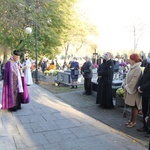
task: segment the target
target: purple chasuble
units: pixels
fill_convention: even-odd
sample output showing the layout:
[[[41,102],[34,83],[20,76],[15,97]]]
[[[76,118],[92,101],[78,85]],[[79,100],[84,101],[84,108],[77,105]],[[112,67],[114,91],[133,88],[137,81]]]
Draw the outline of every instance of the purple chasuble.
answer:
[[[5,64],[4,75],[3,83],[2,98],[2,109],[6,109],[11,108],[15,106],[17,106],[17,101],[18,87],[17,89],[18,83],[18,79],[17,74],[18,74],[16,66],[16,63],[14,61],[10,60]]]
[[[2,96],[2,109],[6,109],[13,108],[13,107],[18,105],[18,102],[17,98],[19,90],[18,89],[18,72],[16,64],[17,63],[12,60],[10,60],[5,64],[4,75],[3,83]],[[29,95],[28,90],[25,79],[24,77],[20,77],[22,78],[22,84],[24,92],[22,93],[21,94],[21,103],[26,104],[24,103],[29,103]]]
[[[29,103],[30,99],[29,100],[29,95],[27,85],[25,76],[20,78],[22,79],[23,91],[25,92],[21,93],[21,103],[24,104]]]

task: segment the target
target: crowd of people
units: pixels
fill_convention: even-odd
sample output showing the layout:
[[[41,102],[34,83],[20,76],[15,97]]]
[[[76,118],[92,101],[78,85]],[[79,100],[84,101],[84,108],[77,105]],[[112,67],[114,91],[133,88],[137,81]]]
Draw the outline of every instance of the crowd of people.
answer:
[[[125,124],[127,128],[131,128],[135,126],[137,117],[139,111],[142,110],[143,114],[143,127],[142,127],[136,130],[140,132],[144,132],[148,133],[144,136],[150,138],[150,100],[149,102],[150,96],[150,91],[149,93],[150,85],[150,52],[149,52],[144,66],[143,65],[142,61],[145,61],[141,59],[140,55],[136,54],[131,54],[129,58],[129,62],[130,66],[128,69],[126,76],[121,86],[124,90],[125,94],[125,104],[131,107],[131,117],[129,121]],[[104,57],[105,62],[99,66],[98,71],[98,86],[96,102],[98,105],[99,103],[101,107],[106,108],[111,108],[113,107],[112,102],[111,88],[109,88],[109,84],[111,84],[113,75],[112,73],[113,71],[113,65],[111,62],[110,53],[106,53],[107,56],[108,54],[108,58]],[[144,71],[142,71],[141,67],[143,67],[145,67]]]
[[[147,59],[143,61],[139,54],[134,53],[130,55],[128,62],[124,62],[118,63],[117,57],[115,60],[115,64],[110,52],[106,52],[103,57],[103,62],[98,65],[97,72],[97,81],[98,85],[96,99],[96,103],[100,107],[104,109],[110,109],[114,108],[112,92],[112,85],[114,74],[120,71],[120,68],[124,72],[125,70],[126,75],[123,81],[121,86],[125,93],[124,101],[126,105],[128,105],[131,109],[131,117],[129,121],[125,124],[127,128],[131,128],[136,126],[136,122],[137,116],[139,111],[142,110],[143,114],[143,126],[136,131],[142,132],[146,132],[146,137],[150,137],[150,91],[149,93],[150,85],[150,51],[148,54]],[[28,56],[24,58],[23,64],[19,62],[20,57],[20,53],[18,50],[14,50],[13,55],[6,63],[4,69],[3,83],[2,98],[2,109],[7,109],[13,111],[17,111],[15,110],[21,109],[21,104],[29,103],[29,95],[27,86],[31,85],[33,84],[31,70],[32,65],[30,60]],[[69,67],[71,74],[71,89],[78,89],[78,79],[80,72],[84,79],[84,92],[83,94],[88,96],[92,94],[92,85],[93,69],[93,65],[89,56],[84,56],[85,61],[80,68],[80,66],[78,61],[76,57],[73,57],[73,60],[69,62]],[[43,59],[40,64],[41,69],[43,73],[48,69],[47,64],[47,60]],[[53,61],[50,64],[49,69],[56,67]],[[64,63],[64,68],[68,65]],[[145,67],[144,71],[140,68]],[[127,66],[127,69],[124,67]]]
[[[150,91],[149,93],[150,85],[150,52],[149,52],[146,60],[142,60],[142,58],[137,54],[131,54],[127,63],[123,62],[122,62],[120,66],[126,71],[126,76],[123,81],[121,86],[125,93],[124,101],[126,105],[128,105],[131,109],[131,117],[127,123],[125,123],[126,127],[129,128],[133,128],[136,124],[136,123],[138,112],[142,110],[143,114],[143,127],[137,129],[137,131],[142,132],[146,132],[145,138],[146,137],[150,138]],[[115,64],[112,59],[112,56],[110,52],[107,52],[103,57],[103,61],[99,66],[97,70],[98,81],[97,79],[98,85],[96,99],[96,105],[97,103],[99,107],[106,109],[110,109],[114,108],[112,92],[112,83],[114,75],[114,73],[119,71],[119,64],[117,64],[118,68],[116,68]],[[88,56],[85,57],[85,62],[81,68],[81,74],[83,75],[84,79],[84,88],[85,92],[82,94],[90,95],[91,93],[91,80],[93,75],[92,72],[92,64]],[[127,66],[127,70],[125,70],[125,66]],[[144,67],[144,70],[142,70],[142,67]]]

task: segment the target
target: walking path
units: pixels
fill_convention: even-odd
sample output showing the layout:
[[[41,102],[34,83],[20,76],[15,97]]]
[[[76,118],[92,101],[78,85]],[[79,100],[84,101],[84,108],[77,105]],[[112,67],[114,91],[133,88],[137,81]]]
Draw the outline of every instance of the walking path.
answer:
[[[82,91],[73,91],[73,92],[57,94],[55,95],[47,91],[39,86],[35,84],[29,87],[29,91],[31,100],[29,104],[22,105],[22,109],[15,112],[11,112],[4,110],[0,110],[0,150],[148,150],[148,139],[144,138],[144,133],[138,133],[135,128],[127,129],[124,124],[128,118],[123,118],[121,112],[116,109],[111,110],[107,110],[99,108],[95,103],[95,97],[82,95]],[[2,81],[0,81],[0,95],[2,91]],[[142,125],[140,120],[136,123]]]

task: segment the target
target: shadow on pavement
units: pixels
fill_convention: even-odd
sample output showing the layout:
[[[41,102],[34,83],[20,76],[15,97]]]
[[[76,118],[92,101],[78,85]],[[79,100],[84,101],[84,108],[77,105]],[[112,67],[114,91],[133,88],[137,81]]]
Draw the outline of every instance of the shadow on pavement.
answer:
[[[136,126],[132,128],[127,128],[125,125],[125,123],[129,120],[130,116],[130,114],[131,113],[127,112],[127,117],[125,118],[124,119],[122,114],[123,112],[123,108],[105,109],[103,109],[99,107],[95,104],[96,98],[96,97],[92,95],[90,96],[86,96],[81,94],[84,92],[80,91],[76,91],[78,92],[63,93],[55,95],[57,96],[63,100],[63,101],[71,106],[87,115],[98,120],[99,121],[104,123],[120,132],[124,133],[125,134],[133,139],[133,141],[136,140],[142,144],[144,145],[148,145],[149,139],[145,137],[144,137],[146,133],[141,133],[135,130],[138,128],[142,127],[142,117],[138,117]]]

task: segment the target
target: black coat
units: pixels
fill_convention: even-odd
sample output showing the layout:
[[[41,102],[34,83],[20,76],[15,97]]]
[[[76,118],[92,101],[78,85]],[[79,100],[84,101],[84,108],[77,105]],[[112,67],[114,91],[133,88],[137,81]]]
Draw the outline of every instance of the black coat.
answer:
[[[113,76],[114,68],[114,64],[112,60],[107,60],[109,61],[105,62],[99,66],[97,73],[98,73],[98,76],[102,76],[100,79],[102,83],[105,83],[112,84]]]
[[[140,81],[139,87],[140,85],[140,90],[144,92],[140,94],[144,97],[150,97],[150,63],[147,63],[146,68],[145,66],[144,72]]]
[[[147,61],[148,60],[144,59],[141,64],[141,67],[145,67],[147,65]]]
[[[97,95],[96,100],[96,104],[100,104],[101,107],[106,108],[113,108],[113,104],[112,91],[112,83],[113,77],[114,65],[112,60],[108,60],[110,61],[105,62],[99,66],[98,73],[97,71],[98,75],[98,76],[102,76],[103,77],[99,78],[98,83]]]

